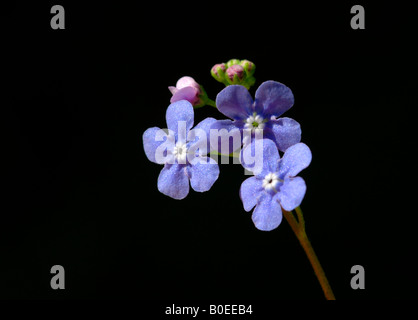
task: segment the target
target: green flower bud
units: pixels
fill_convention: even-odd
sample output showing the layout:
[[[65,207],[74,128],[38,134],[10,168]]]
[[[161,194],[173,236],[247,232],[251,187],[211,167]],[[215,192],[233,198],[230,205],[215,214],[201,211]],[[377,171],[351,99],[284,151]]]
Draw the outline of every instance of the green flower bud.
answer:
[[[240,64],[240,60],[236,59],[232,59],[230,60],[226,63],[226,67],[228,68],[232,66],[232,65],[236,65]]]
[[[226,67],[224,63],[220,63],[222,64],[217,64],[212,67],[211,71],[211,75],[218,81],[222,83],[224,83],[225,79],[225,75]]]
[[[247,76],[248,77],[252,76],[254,74],[255,70],[255,64],[250,61],[246,60],[242,60],[240,64],[244,69]]]

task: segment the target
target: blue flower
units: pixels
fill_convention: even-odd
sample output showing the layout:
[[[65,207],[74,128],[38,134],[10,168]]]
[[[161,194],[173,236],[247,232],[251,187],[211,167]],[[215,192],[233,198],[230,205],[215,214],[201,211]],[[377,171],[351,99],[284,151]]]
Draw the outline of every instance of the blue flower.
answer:
[[[275,143],[272,140],[262,139],[253,142],[243,150],[243,157],[248,156],[249,153],[253,153],[255,147],[255,162],[259,162],[260,166],[256,175],[245,180],[242,184],[240,190],[240,197],[243,203],[244,209],[248,212],[255,206],[252,216],[252,220],[257,228],[264,231],[269,231],[278,227],[282,219],[282,208],[287,211],[292,211],[301,204],[306,191],[306,185],[304,181],[301,177],[295,177],[298,173],[309,165],[312,157],[310,149],[304,143],[298,143],[288,148],[281,159]]]
[[[246,88],[239,85],[231,85],[222,90],[217,96],[216,103],[218,110],[226,116],[234,120],[220,120],[215,122],[210,129],[226,129],[230,134],[233,130],[242,134],[244,129],[248,129],[253,137],[258,132],[263,134],[263,138],[270,139],[276,143],[278,149],[284,152],[287,148],[301,141],[301,129],[298,122],[290,118],[285,117],[277,118],[293,106],[294,98],[292,91],[286,86],[278,82],[272,81],[266,81],[260,85],[255,94],[255,102]],[[230,141],[229,152],[237,150]],[[218,152],[221,151],[220,141],[218,141]],[[249,140],[244,141],[244,146],[249,143]]]
[[[166,115],[166,119],[168,130],[163,130],[159,128],[155,127],[147,129],[143,135],[143,143],[145,154],[150,161],[160,164],[164,164],[164,168],[162,169],[158,178],[158,190],[162,193],[175,199],[183,199],[189,194],[189,179],[191,187],[196,191],[201,192],[208,191],[217,179],[219,175],[219,168],[216,161],[207,156],[209,141],[209,131],[210,127],[216,120],[212,118],[207,118],[198,124],[195,128],[191,130],[194,122],[194,112],[192,104],[184,99],[173,103],[167,108]]]

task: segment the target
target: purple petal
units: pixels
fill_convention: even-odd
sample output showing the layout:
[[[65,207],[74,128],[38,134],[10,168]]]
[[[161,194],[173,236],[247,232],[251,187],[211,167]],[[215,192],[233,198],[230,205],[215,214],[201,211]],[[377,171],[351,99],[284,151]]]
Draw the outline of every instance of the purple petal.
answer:
[[[292,91],[286,86],[278,82],[274,81],[266,81],[261,84],[257,90],[255,94],[255,111],[262,114],[267,117],[269,117],[273,115],[277,117],[279,116],[292,107],[294,103],[294,97]]]
[[[217,95],[216,102],[217,107],[219,111],[228,117],[235,120],[242,120],[246,118],[253,113],[252,108],[253,101],[251,95],[245,87],[238,85],[230,85],[225,88]]]
[[[239,194],[242,201],[243,202],[244,210],[248,212],[249,211],[256,205],[259,197],[261,196],[264,189],[262,187],[262,180],[255,177],[251,177],[245,180],[244,180],[242,184],[241,185]]]
[[[183,199],[188,195],[189,191],[189,180],[186,174],[186,166],[178,164],[166,164],[163,169],[162,169],[158,178],[158,190],[162,193],[170,197],[178,200]]]
[[[265,191],[259,199],[256,207],[252,215],[252,219],[257,229],[264,231],[270,231],[278,227],[282,220],[282,213],[280,205],[277,200],[277,195],[273,196]]]
[[[219,153],[228,155],[241,147],[241,130],[240,130],[243,126],[243,121],[218,120],[212,124],[210,130],[210,141],[211,149]]]
[[[267,174],[271,172],[277,172],[279,167],[278,166],[278,162],[280,158],[278,150],[276,144],[272,140],[266,139],[254,139],[251,144],[247,146],[241,151],[240,160],[243,167],[252,172],[258,177],[263,177]]]
[[[190,179],[191,186],[195,191],[199,192],[203,192],[208,191],[219,177],[219,167],[216,161],[209,157],[197,157],[193,159],[193,160],[187,171]]]
[[[295,144],[300,142],[301,138],[301,128],[299,123],[293,119],[284,117],[274,120],[269,121],[269,128],[265,130],[266,138],[269,138],[276,142],[277,147],[280,151],[285,152],[287,148]]]
[[[306,144],[302,143],[298,143],[288,148],[280,161],[279,166],[279,175],[281,179],[287,176],[295,177],[300,171],[308,167],[312,159],[312,155],[310,149]]]
[[[176,137],[176,141],[180,140],[185,142],[187,135],[188,131],[193,127],[194,119],[194,112],[193,107],[190,102],[185,100],[181,100],[173,103],[168,106],[166,113],[166,120],[168,128],[174,132]]]
[[[213,118],[209,117],[207,118],[206,118],[197,124],[193,129],[196,129],[203,130],[206,134],[208,138],[210,134],[210,130],[212,126],[217,120]]]
[[[174,139],[170,139],[165,131],[157,127],[153,127],[146,130],[143,135],[143,145],[145,153],[148,159],[152,162],[160,164],[165,164],[168,160],[168,155],[164,157],[164,150],[171,151],[174,147]],[[156,151],[161,148],[163,150]]]
[[[300,205],[303,199],[306,192],[306,185],[304,180],[300,177],[296,177],[294,178],[286,178],[277,195],[279,202],[283,209],[287,211],[291,211]]]
[[[187,140],[190,141],[188,148],[194,155],[197,151],[199,155],[205,155],[210,152],[210,128],[217,120],[209,117],[205,119],[198,124],[191,130],[189,131]]]

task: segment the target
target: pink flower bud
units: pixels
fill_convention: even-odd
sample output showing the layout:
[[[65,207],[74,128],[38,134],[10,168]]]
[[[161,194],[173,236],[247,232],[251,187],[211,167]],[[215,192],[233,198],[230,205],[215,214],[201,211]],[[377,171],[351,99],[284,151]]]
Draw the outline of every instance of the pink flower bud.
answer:
[[[217,64],[213,66],[212,71],[216,76],[220,76],[219,75],[217,71],[218,68],[222,68],[220,69],[224,72],[226,71],[226,67],[224,63],[220,63],[222,64]]]
[[[178,90],[177,88],[173,86],[169,86],[168,88],[170,92],[174,95]]]
[[[176,87],[178,90],[186,87],[192,87],[196,88],[199,92],[201,91],[200,86],[193,78],[188,76],[184,76],[177,81],[176,86]]]
[[[170,86],[168,88],[173,95],[170,101],[172,103],[181,100],[186,100],[190,102],[194,106],[200,103],[199,95],[203,92],[201,92],[200,86],[193,78],[188,76],[184,76],[177,81],[176,87]]]
[[[234,79],[234,75],[236,74],[238,78],[239,79],[241,80],[243,78],[244,74],[244,68],[240,65],[231,65],[226,71],[226,72],[228,76],[231,81]]]
[[[196,88],[192,87],[184,87],[184,88],[177,90],[175,94],[171,97],[170,102],[173,103],[177,101],[183,100],[187,100],[188,101],[194,106],[200,103],[200,100],[198,92]]]
[[[246,68],[248,72],[252,71],[253,67],[254,67],[254,63],[253,63],[250,61],[246,60],[242,60],[240,64],[245,68]]]

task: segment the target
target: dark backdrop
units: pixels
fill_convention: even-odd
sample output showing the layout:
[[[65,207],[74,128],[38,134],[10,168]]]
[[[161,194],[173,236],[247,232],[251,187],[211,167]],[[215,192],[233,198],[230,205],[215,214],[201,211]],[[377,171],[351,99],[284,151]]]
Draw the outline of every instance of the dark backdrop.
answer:
[[[161,167],[146,160],[141,135],[149,126],[165,127],[165,113],[171,95],[167,88],[184,75],[195,77],[213,100],[223,86],[211,78],[209,70],[213,65],[234,58],[252,60],[256,65],[256,83],[251,93],[265,80],[280,81],[291,88],[295,96],[295,106],[285,114],[302,124],[302,141],[309,145],[313,154],[312,165],[301,173],[308,187],[302,206],[309,236],[338,299],[417,298],[416,222],[414,168],[416,164],[413,110],[417,108],[416,81],[417,69],[413,12],[401,4],[364,5],[366,13],[366,30],[350,29],[350,4],[282,4],[244,3],[220,6],[207,2],[186,6],[169,3],[147,4],[76,4],[60,1],[66,11],[66,30],[52,30],[50,8],[54,3],[13,5],[2,9],[2,126],[5,130],[3,137],[3,206],[0,223],[0,298],[109,298],[178,299],[323,299],[323,294],[304,253],[286,220],[273,232],[261,232],[254,227],[250,214],[244,211],[238,194],[239,186],[246,177],[239,165],[221,165],[220,177],[211,190],[201,194],[193,191],[181,202],[158,193],[156,182]],[[66,290],[50,289],[50,268],[57,264],[64,266],[66,273]],[[366,290],[354,290],[350,288],[351,266],[361,264],[366,270]],[[225,118],[210,106],[195,111],[195,124],[206,117]]]

